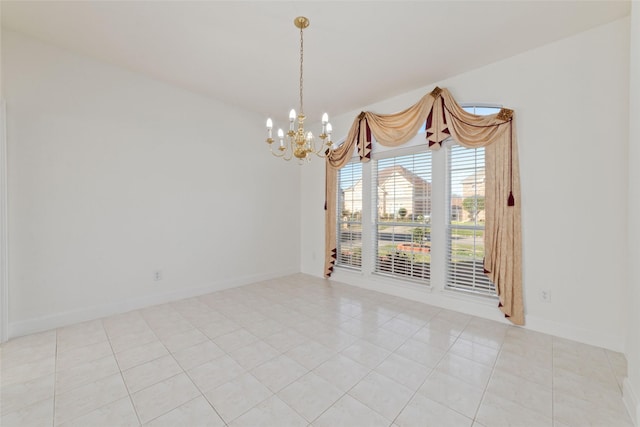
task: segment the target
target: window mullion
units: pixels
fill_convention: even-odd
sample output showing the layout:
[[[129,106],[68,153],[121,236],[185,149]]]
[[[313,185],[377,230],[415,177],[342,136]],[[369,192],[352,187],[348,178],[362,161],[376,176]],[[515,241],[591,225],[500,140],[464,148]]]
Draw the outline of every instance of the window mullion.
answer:
[[[433,175],[432,198],[431,233],[432,245],[431,264],[432,268],[431,285],[435,290],[443,290],[446,279],[447,251],[447,238],[448,202],[447,204],[448,193],[447,189],[448,183],[448,162],[447,151],[444,147],[432,153],[432,171]]]
[[[375,240],[374,235],[374,219],[372,215],[374,211],[372,205],[375,201],[372,196],[372,166],[373,162],[362,163],[362,171],[363,187],[362,196],[363,200],[362,207],[362,270],[363,274],[370,274],[374,269],[374,244]]]

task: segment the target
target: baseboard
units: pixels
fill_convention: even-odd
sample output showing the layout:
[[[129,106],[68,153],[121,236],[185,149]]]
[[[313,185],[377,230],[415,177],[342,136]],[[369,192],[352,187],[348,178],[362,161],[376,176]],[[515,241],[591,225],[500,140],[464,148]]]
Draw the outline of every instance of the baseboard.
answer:
[[[189,298],[213,292],[236,287],[298,273],[298,269],[291,269],[277,272],[247,276],[217,282],[203,286],[199,286],[166,293],[150,295],[144,297],[69,311],[27,320],[9,323],[9,339],[21,336],[53,329],[76,323],[92,320],[168,302]]]
[[[634,393],[631,383],[628,378],[625,378],[623,382],[623,400],[629,414],[635,426],[640,426],[640,402],[637,397],[637,394]]]
[[[354,272],[339,268],[332,276],[332,280],[404,298],[409,299],[503,323],[509,323],[498,309],[495,300],[478,298],[452,291],[432,289],[424,286],[405,284],[386,277],[376,276],[365,277],[358,272]],[[618,335],[579,328],[529,315],[526,315],[524,328],[535,331],[619,352],[624,352],[625,339],[624,335]]]
[[[624,353],[625,347],[625,337],[622,335],[594,331],[552,321],[534,316],[527,316],[526,319],[528,329],[571,340],[618,352]]]

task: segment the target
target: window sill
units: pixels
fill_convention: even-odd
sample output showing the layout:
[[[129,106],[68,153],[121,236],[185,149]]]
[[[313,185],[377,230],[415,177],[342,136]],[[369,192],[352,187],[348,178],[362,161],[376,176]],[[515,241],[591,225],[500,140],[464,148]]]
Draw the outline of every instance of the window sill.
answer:
[[[383,274],[373,273],[366,274],[360,270],[342,266],[336,266],[333,273],[331,280],[380,291],[380,287],[391,287],[398,290],[402,294],[407,291],[424,295],[440,296],[446,298],[487,307],[495,307],[498,303],[498,297],[494,296],[470,293],[444,288],[438,288],[430,284],[422,284],[389,276]]]
[[[478,293],[472,293],[444,288],[445,289],[440,290],[441,294],[446,297],[479,304],[494,307],[498,304],[498,296],[485,295]]]
[[[331,279],[348,283],[356,282],[363,287],[368,287],[367,284],[374,284],[384,286],[392,286],[396,288],[408,290],[415,292],[430,293],[434,290],[430,284],[424,284],[409,280],[402,279],[377,273],[365,273],[359,270],[341,266],[336,266]]]

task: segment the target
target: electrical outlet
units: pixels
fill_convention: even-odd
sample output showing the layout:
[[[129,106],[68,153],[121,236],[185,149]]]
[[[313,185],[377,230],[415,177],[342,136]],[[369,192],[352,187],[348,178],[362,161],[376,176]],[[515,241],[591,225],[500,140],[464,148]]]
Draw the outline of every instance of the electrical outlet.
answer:
[[[540,293],[540,299],[542,302],[549,303],[550,301],[550,291],[548,290],[542,290]]]
[[[160,270],[155,270],[154,273],[153,278],[154,276],[154,281],[158,281],[162,280],[162,271]]]

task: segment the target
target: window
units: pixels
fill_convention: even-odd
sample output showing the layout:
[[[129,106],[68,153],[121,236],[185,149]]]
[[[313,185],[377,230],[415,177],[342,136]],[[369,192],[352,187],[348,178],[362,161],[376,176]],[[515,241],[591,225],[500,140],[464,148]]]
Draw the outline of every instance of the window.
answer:
[[[431,152],[381,159],[375,162],[374,175],[373,198],[376,202],[376,219],[375,223],[376,239],[375,251],[376,255],[375,272],[413,279],[425,283],[429,283],[431,258],[430,251],[431,178]]]
[[[495,286],[484,273],[484,234],[485,212],[484,200],[485,192],[485,148],[469,149],[456,144],[452,144],[448,154],[449,166],[448,181],[449,217],[447,223],[447,269],[446,284],[448,288],[482,293],[495,294]]]
[[[339,171],[338,180],[338,201],[337,205],[338,209],[337,216],[337,265],[360,269],[362,260],[362,220],[363,194],[362,163],[357,162],[353,162],[348,164]]]
[[[398,149],[373,145],[372,162],[364,163],[355,160],[339,171],[337,238],[338,247],[337,266],[358,269],[366,277],[374,274],[437,289],[491,296],[495,296],[495,286],[484,273],[485,171],[485,148],[469,149],[448,140],[440,151],[427,150],[424,133],[420,132],[413,140]],[[473,114],[496,114],[500,107],[464,107]]]

